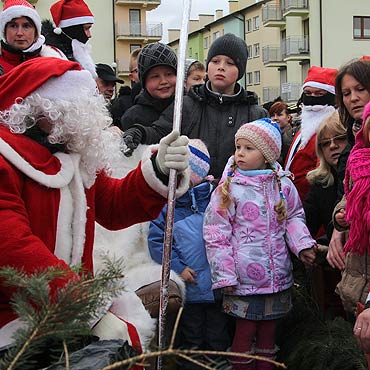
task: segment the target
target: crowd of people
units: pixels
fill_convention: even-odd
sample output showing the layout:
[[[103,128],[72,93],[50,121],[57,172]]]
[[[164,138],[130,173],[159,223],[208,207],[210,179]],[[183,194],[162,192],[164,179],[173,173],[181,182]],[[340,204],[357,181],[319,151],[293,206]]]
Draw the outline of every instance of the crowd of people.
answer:
[[[0,267],[11,266],[29,273],[50,267],[58,267],[65,271],[64,277],[51,282],[51,295],[76,276],[70,266],[82,264],[84,271],[94,272],[96,239],[104,241],[106,230],[122,230],[137,224],[143,225],[130,252],[142,253],[135,263],[150,261],[157,267],[162,263],[166,216],[166,203],[170,169],[178,170],[171,261],[173,278],[183,284],[183,313],[179,323],[177,345],[182,348],[235,352],[275,359],[277,354],[276,337],[277,322],[292,310],[293,259],[301,260],[306,269],[316,269],[318,252],[326,254],[326,279],[318,282],[328,295],[319,307],[326,311],[328,301],[340,297],[341,310],[336,311],[352,324],[355,337],[365,353],[370,353],[370,262],[368,258],[370,235],[370,151],[370,57],[358,57],[337,69],[311,66],[303,83],[301,96],[294,108],[279,98],[264,107],[260,106],[256,94],[243,88],[238,82],[246,73],[248,53],[246,42],[230,32],[218,38],[210,46],[206,62],[186,59],[181,132],[173,131],[178,56],[169,46],[159,42],[148,44],[132,53],[129,62],[131,86],[122,86],[115,97],[116,83],[124,84],[110,65],[93,62],[89,43],[94,16],[84,0],[59,0],[50,7],[51,21],[42,22],[35,8],[25,0],[5,0],[0,17],[1,46],[0,63],[0,255]],[[112,299],[110,307],[104,307],[91,324],[92,333],[102,339],[127,339],[136,350],[147,349],[156,325],[147,313],[149,335],[139,328],[145,318],[132,319],[127,294]],[[11,302],[14,292],[0,281],[0,357],[13,345],[13,334],[25,324],[14,312]],[[275,365],[265,360],[233,356],[228,361],[233,370],[273,370]],[[128,253],[126,233],[114,235],[121,240],[120,257]],[[180,369],[198,369],[197,365],[181,359]],[[158,280],[158,268],[148,279]],[[131,171],[121,172],[129,162]],[[226,360],[216,355],[215,361]]]

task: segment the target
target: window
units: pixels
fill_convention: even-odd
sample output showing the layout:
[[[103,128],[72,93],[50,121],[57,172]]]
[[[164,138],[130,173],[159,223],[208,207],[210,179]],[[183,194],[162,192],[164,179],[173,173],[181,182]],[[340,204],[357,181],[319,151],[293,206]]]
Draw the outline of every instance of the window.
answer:
[[[129,12],[129,21],[130,35],[140,35],[141,33],[141,17],[140,10],[138,9],[130,9]]]
[[[248,59],[252,59],[253,55],[252,45],[248,45]]]
[[[260,71],[255,71],[254,74],[254,83],[255,85],[260,84]]]
[[[255,16],[257,17],[253,17],[253,30],[258,30],[259,28],[259,16]]]
[[[218,31],[214,33],[213,34],[213,41],[220,37],[220,32]]]
[[[253,76],[252,72],[248,72],[247,75],[247,85],[252,85],[253,83]]]
[[[253,56],[255,57],[259,57],[260,53],[260,45],[261,44],[257,43],[253,45]]]
[[[370,39],[370,17],[362,16],[354,16],[353,19],[353,37],[356,39]]]
[[[209,39],[210,38],[206,37],[204,39],[204,44],[203,45],[204,49],[208,49],[209,45]]]
[[[246,22],[246,32],[248,33],[252,31],[252,24],[251,19],[247,19]]]

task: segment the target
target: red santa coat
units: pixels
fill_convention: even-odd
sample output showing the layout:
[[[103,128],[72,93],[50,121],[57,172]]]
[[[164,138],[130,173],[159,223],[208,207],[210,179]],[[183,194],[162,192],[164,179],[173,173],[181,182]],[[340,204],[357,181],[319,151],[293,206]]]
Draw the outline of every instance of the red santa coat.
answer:
[[[311,185],[309,183],[306,178],[307,173],[312,170],[316,168],[319,164],[318,157],[317,159],[315,145],[316,147],[316,134],[313,135],[308,142],[304,147],[298,149],[296,153],[292,155],[291,151],[293,150],[297,144],[297,140],[300,140],[300,132],[298,132],[295,137],[289,149],[285,169],[290,171],[294,175],[293,181],[298,191],[301,200],[303,201],[306,197]]]
[[[59,153],[53,155],[44,147],[25,136],[10,133],[8,129],[0,126],[0,256],[0,267],[7,266],[22,267],[27,273],[50,266],[62,266],[69,270],[68,265],[82,262],[86,270],[93,271],[92,253],[94,234],[94,220],[98,221],[104,227],[111,230],[121,229],[137,223],[156,218],[166,202],[167,188],[156,178],[149,155],[132,171],[124,179],[112,179],[102,174],[98,175],[94,184],[87,188],[87,175],[79,165],[79,155]],[[0,328],[17,317],[9,305],[12,292],[0,284]],[[188,178],[185,176],[178,187],[186,191]],[[53,289],[65,283],[59,280],[53,284]]]

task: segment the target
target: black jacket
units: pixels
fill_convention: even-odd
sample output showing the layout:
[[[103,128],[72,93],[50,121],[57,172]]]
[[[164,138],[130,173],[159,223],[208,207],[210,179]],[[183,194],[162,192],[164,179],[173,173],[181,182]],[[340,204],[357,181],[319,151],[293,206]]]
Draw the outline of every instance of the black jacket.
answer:
[[[152,123],[158,119],[163,111],[174,101],[174,97],[163,99],[153,98],[146,90],[142,90],[140,94],[136,97],[134,105],[125,112],[121,119],[121,129],[124,131],[136,124],[140,124],[141,126],[148,127],[152,125]]]
[[[191,88],[187,96],[184,97],[182,115],[181,133],[191,138],[197,138],[203,140],[207,146],[211,157],[211,167],[209,173],[216,178],[220,178],[228,159],[234,153],[234,147],[235,133],[242,124],[253,121],[260,118],[269,116],[267,111],[258,105],[258,100],[255,94],[247,91],[237,84],[235,88],[235,95],[227,96],[213,92],[205,85],[196,85]],[[171,132],[173,123],[174,104],[171,104],[162,114],[158,120],[150,127],[141,128],[144,135],[142,143],[149,144],[158,143],[161,138]]]
[[[133,103],[131,96],[131,88],[128,86],[122,86],[119,91],[119,93],[117,97],[111,101],[109,108],[113,121],[113,124],[121,128],[121,118],[126,111],[131,107],[132,107]]]

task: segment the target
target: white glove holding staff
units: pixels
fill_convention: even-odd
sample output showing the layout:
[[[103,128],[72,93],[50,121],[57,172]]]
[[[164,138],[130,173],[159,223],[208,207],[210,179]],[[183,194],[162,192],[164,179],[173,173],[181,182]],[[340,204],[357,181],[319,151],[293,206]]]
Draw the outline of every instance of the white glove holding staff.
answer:
[[[172,131],[170,134],[164,137],[160,140],[158,152],[155,160],[159,170],[164,174],[168,176],[170,169],[174,169],[181,172],[187,169],[189,165],[189,159],[190,153],[188,147],[189,138],[183,135],[181,137],[179,131]]]

